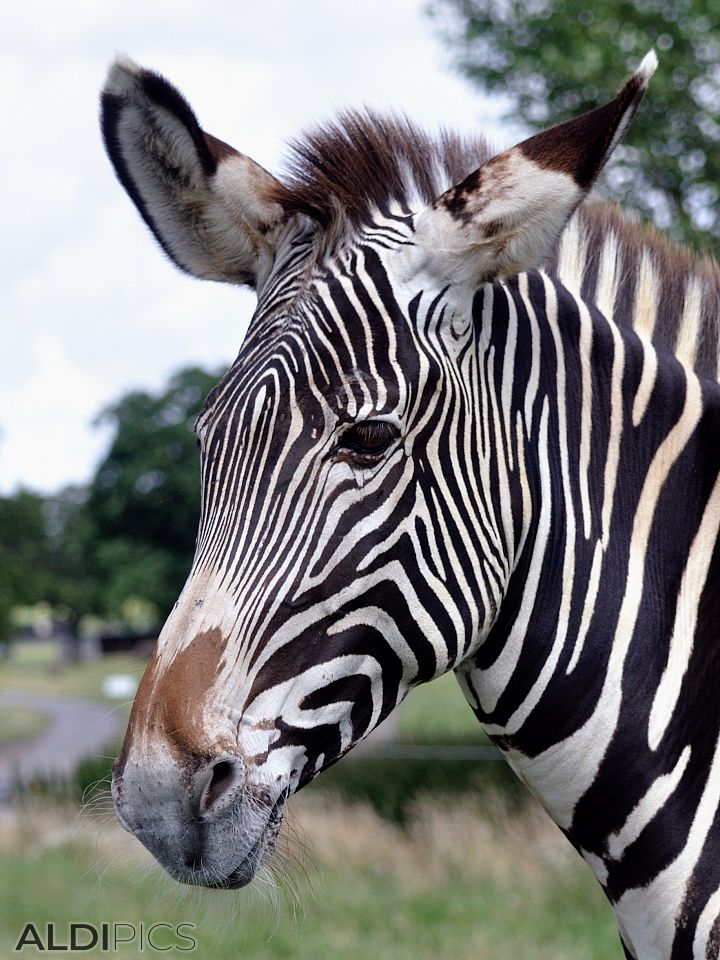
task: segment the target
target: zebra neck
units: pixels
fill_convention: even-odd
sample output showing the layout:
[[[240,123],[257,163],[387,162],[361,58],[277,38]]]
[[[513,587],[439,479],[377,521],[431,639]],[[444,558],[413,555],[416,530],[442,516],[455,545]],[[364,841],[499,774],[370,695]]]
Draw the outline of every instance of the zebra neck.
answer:
[[[720,669],[717,640],[720,611],[718,531],[720,527],[720,407],[717,384],[699,380],[670,355],[662,355],[540,274],[492,290],[495,303],[503,296],[518,320],[479,333],[479,353],[495,340],[494,388],[512,398],[512,415],[522,418],[524,445],[514,450],[514,462],[525,464],[529,493],[521,526],[527,531],[493,626],[483,643],[456,671],[471,704],[514,768],[588,861],[612,902],[633,956],[667,956],[657,945],[683,941],[673,956],[691,956],[693,929],[707,920],[720,888],[720,797],[720,714],[717,709]],[[511,371],[511,383],[496,371]]]
[[[569,829],[578,803],[615,750],[614,762],[622,766],[633,753],[632,768],[644,784],[663,756],[671,768],[682,752],[674,732],[683,719],[677,680],[697,668],[709,640],[701,608],[719,566],[715,546],[720,518],[720,422],[717,385],[700,381],[669,355],[662,355],[545,276],[536,274],[484,291],[484,298],[505,298],[512,319],[502,329],[480,330],[479,353],[495,352],[491,388],[512,400],[511,420],[522,419],[524,446],[513,455],[527,470],[529,497],[513,506],[525,516],[514,525],[526,531],[492,630],[479,648],[457,670],[462,687],[489,733],[514,755],[534,760],[515,764],[561,825]],[[710,735],[704,753],[712,752],[716,741]],[[668,756],[661,750],[666,741],[675,744]],[[646,774],[636,757],[647,754]],[[720,668],[713,658],[715,690]]]

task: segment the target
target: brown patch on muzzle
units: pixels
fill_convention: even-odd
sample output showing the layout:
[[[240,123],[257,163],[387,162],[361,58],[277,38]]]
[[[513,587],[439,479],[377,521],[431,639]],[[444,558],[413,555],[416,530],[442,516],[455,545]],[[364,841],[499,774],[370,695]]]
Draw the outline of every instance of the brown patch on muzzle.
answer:
[[[144,673],[135,698],[121,752],[115,763],[114,773],[117,778],[122,776],[129,751],[135,741],[156,741],[160,739],[171,748],[185,769],[206,761],[216,754],[222,745],[215,740],[211,742],[203,722],[203,715],[208,693],[224,662],[224,642],[220,629],[212,629],[196,635],[190,643],[175,655],[166,666],[161,664],[156,649]]]

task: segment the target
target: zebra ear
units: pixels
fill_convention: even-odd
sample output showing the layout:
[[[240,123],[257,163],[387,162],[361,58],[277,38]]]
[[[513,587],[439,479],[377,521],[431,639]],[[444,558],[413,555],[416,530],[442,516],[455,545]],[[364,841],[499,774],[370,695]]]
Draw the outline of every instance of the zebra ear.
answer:
[[[488,161],[415,217],[415,269],[429,271],[451,283],[476,283],[512,275],[538,266],[550,252],[576,206],[583,199],[632,120],[658,62],[654,51],[650,51],[613,101],[565,123],[542,132]]]
[[[182,269],[201,278],[254,285],[272,260],[274,231],[285,219],[280,205],[265,198],[270,190],[278,187],[277,181],[258,164],[221,141],[203,132],[188,102],[166,79],[140,67],[123,57],[112,64],[101,97],[101,124],[105,145],[116,174],[166,253]]]

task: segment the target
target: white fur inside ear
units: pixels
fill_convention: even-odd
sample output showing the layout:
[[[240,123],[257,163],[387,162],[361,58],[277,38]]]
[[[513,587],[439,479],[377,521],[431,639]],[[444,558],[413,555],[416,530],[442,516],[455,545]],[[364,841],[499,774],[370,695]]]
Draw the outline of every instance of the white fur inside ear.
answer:
[[[511,275],[538,266],[549,253],[572,212],[582,198],[583,192],[569,174],[541,167],[514,149],[492,160],[479,171],[478,188],[467,196],[463,206],[445,203],[443,197],[416,217],[415,248],[416,269],[430,270],[444,282],[476,284],[487,279]]]
[[[282,217],[283,211],[279,204],[266,201],[263,196],[274,184],[274,178],[259,165],[244,155],[228,156],[220,162],[212,181],[214,192],[221,197],[229,212],[236,222],[258,231],[275,223]]]
[[[163,110],[153,111],[154,129],[148,128],[143,106],[129,99],[118,121],[118,137],[123,158],[137,190],[152,218],[155,228],[174,257],[189,272],[202,277],[216,276],[219,266],[215,256],[209,255],[205,242],[199,242],[193,225],[207,205],[209,192],[192,141],[182,123],[173,115]],[[168,178],[167,170],[183,170],[183,178]]]
[[[279,204],[264,199],[264,195],[274,183],[274,177],[245,155],[234,155],[221,160],[211,182],[211,198],[206,207],[206,228],[210,247],[216,251],[218,266],[227,277],[242,273],[245,264],[252,262],[256,278],[264,274],[272,258],[275,229],[283,220],[283,211]]]
[[[231,282],[256,284],[272,258],[275,229],[285,218],[280,205],[265,198],[278,185],[274,178],[255,162],[212,138],[206,138],[207,148],[203,151],[203,134],[191,110],[178,91],[159,76],[145,71],[127,58],[120,58],[111,66],[104,91],[104,127],[107,147],[121,180],[165,250],[178,265],[197,277]],[[208,159],[213,148],[214,171]]]

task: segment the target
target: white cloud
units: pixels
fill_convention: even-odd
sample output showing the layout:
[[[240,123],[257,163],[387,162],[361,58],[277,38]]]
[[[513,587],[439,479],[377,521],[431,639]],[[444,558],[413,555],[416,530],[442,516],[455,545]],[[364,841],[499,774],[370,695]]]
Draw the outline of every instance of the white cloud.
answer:
[[[35,341],[26,374],[13,393],[13,403],[3,406],[3,421],[0,427],[3,456],[0,462],[0,485],[7,487],[18,478],[7,469],[17,463],[22,464],[22,478],[25,484],[38,489],[52,490],[62,485],[87,480],[87,464],[98,456],[106,438],[100,431],[90,432],[88,421],[89,412],[99,410],[103,396],[102,382],[73,360],[59,341],[42,334]]]

